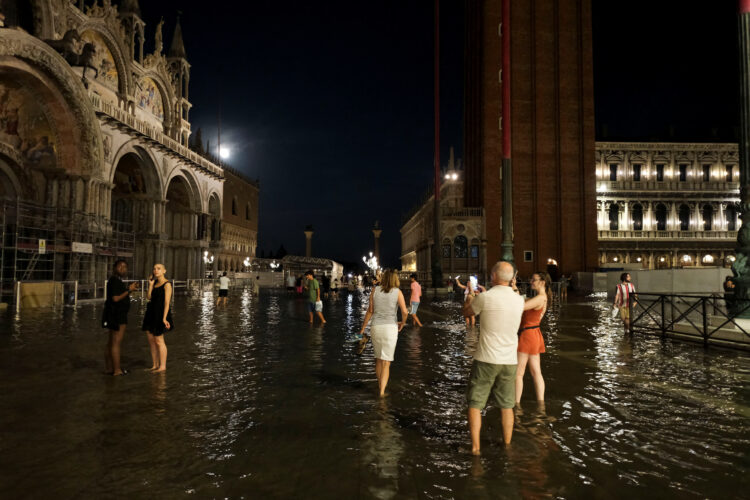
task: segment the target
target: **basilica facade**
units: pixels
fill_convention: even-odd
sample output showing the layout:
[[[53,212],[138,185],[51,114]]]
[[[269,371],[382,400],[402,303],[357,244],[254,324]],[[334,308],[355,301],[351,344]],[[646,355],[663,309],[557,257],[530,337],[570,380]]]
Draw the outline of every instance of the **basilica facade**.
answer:
[[[6,284],[15,280],[77,280],[83,282],[104,280],[115,257],[128,259],[132,276],[147,277],[154,262],[164,262],[171,278],[182,279],[205,276],[206,252],[221,253],[224,169],[188,148],[191,131],[190,65],[187,60],[179,20],[172,24],[171,44],[164,46],[164,20],[153,29],[154,52],[144,53],[146,29],[137,0],[123,0],[116,6],[108,0],[7,0],[0,7],[0,97],[0,196],[3,249],[0,255],[0,281]]]
[[[737,144],[596,142],[597,215],[600,267],[618,267],[628,264],[648,269],[706,266],[732,266],[739,227],[739,161]]]

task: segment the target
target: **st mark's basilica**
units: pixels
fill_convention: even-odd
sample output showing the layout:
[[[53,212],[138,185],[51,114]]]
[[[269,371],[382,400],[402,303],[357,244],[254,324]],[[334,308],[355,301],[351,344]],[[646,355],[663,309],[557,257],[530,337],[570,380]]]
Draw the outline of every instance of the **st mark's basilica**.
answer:
[[[225,169],[189,148],[191,131],[190,66],[186,56],[179,19],[170,20],[171,43],[164,44],[165,20],[152,29],[154,52],[145,54],[146,29],[137,0],[124,0],[115,6],[108,0],[3,0],[0,4],[0,140],[0,228],[4,242],[0,254],[0,280],[4,285],[23,280],[76,280],[82,282],[104,281],[114,258],[127,258],[134,276],[145,277],[154,263],[164,262],[173,278],[182,279],[205,276],[207,270],[238,270],[245,253],[253,257],[257,240],[258,184],[235,171],[231,174],[246,199],[230,201],[243,207],[231,233],[247,240],[232,245],[238,255],[222,255]]]

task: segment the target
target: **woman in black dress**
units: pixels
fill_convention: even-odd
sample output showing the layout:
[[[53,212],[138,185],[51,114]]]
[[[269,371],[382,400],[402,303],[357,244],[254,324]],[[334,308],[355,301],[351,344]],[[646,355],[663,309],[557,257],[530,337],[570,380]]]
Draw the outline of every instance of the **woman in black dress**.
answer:
[[[148,296],[149,300],[143,322],[142,330],[147,332],[153,364],[149,371],[156,372],[166,372],[167,349],[163,334],[172,329],[172,320],[170,307],[172,294],[172,284],[165,278],[166,270],[164,264],[156,264],[153,269],[153,273],[149,283]]]

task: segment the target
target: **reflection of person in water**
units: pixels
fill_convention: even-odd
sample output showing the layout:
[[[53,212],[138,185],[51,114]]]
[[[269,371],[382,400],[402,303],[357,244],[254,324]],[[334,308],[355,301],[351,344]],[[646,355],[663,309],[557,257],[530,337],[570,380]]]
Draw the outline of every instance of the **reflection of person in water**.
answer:
[[[538,498],[546,495],[550,489],[548,468],[551,463],[561,463],[559,455],[560,448],[554,440],[552,429],[550,423],[554,421],[554,417],[547,416],[544,402],[539,402],[536,411],[528,413],[519,410],[516,414],[516,426],[519,433],[527,435],[524,448],[510,449],[512,467],[519,479],[520,493],[520,498]]]

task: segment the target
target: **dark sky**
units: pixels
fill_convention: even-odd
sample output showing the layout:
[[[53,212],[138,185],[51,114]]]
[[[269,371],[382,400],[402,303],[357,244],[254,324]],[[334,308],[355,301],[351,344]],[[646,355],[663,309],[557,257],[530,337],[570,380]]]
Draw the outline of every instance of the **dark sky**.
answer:
[[[228,1],[140,0],[150,42],[160,15],[166,18],[164,38],[168,48],[177,11],[181,9],[184,38],[191,69],[191,122],[215,148],[217,111],[222,109],[222,143],[234,151],[228,163],[261,182],[259,250],[276,251],[282,243],[290,253],[304,253],[304,227],[311,223],[315,229],[313,254],[345,261],[357,261],[373,247],[370,229],[376,219],[381,222],[383,264],[398,266],[401,216],[415,204],[431,182],[433,149],[433,13],[431,0],[356,2],[348,0],[328,0],[324,2],[257,0],[243,4]],[[593,0],[596,123],[598,140],[735,140],[738,120],[736,1],[709,2],[702,10],[685,7],[685,2]],[[450,144],[461,157],[463,78],[463,0],[441,0],[441,159],[446,164]]]
[[[243,8],[236,2],[140,1],[149,41],[160,15],[165,15],[165,46],[170,43],[176,10],[180,9],[186,51],[191,67],[190,93],[193,129],[202,128],[203,137],[216,144],[217,108],[222,105],[222,143],[237,153],[227,163],[261,181],[259,249],[276,251],[282,243],[290,253],[304,254],[304,227],[314,225],[313,254],[355,262],[374,247],[371,229],[377,219],[383,228],[381,254],[386,265],[397,266],[400,249],[400,218],[427,188],[432,179],[433,137],[433,22],[432,1],[385,1],[368,3],[339,0],[320,2],[253,1]],[[449,145],[454,144],[460,156],[461,130],[463,34],[462,0],[443,1],[441,16],[442,42],[442,155],[447,162]]]

